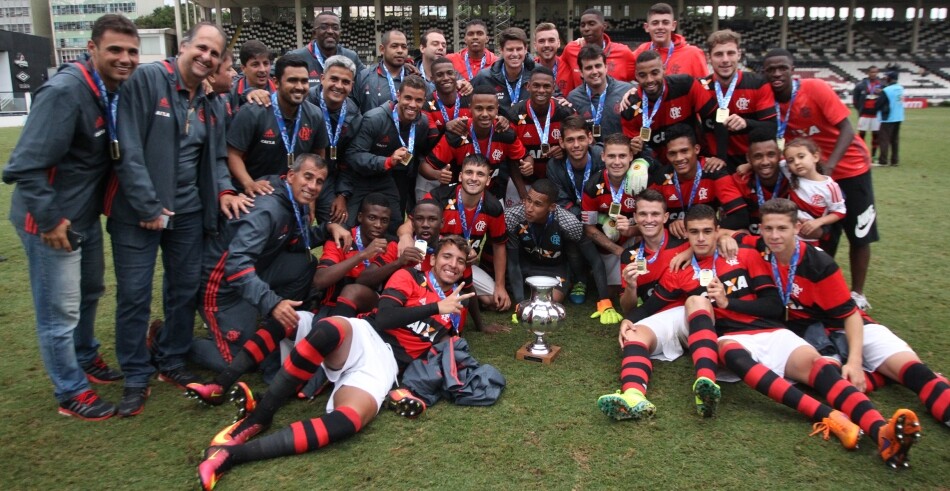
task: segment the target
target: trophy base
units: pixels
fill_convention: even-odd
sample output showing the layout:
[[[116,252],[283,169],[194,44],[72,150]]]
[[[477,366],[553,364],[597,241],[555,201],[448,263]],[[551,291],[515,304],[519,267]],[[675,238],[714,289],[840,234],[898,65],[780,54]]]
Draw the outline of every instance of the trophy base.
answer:
[[[533,362],[536,362],[544,364],[551,364],[558,355],[559,355],[561,348],[560,346],[551,345],[549,353],[543,354],[535,354],[529,351],[528,345],[522,345],[516,353],[516,359]]]

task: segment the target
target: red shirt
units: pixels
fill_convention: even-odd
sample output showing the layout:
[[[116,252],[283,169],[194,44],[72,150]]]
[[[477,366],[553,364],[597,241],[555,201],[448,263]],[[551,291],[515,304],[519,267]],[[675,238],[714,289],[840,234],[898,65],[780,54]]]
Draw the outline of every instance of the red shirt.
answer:
[[[787,143],[796,138],[806,136],[811,138],[819,147],[825,160],[832,153],[840,134],[837,125],[850,116],[850,110],[838,97],[827,83],[818,79],[802,79],[789,116],[788,126],[784,136]],[[864,141],[855,133],[849,146],[833,170],[831,177],[837,181],[870,172],[870,155]],[[788,103],[779,103],[780,113],[783,119],[788,108]]]
[[[523,158],[527,153],[524,147],[511,128],[504,132],[495,131],[491,139],[491,144],[489,149],[489,138],[479,139],[477,143],[482,154],[486,156],[492,169],[491,180],[488,188],[496,197],[503,198],[508,180],[508,167],[501,165],[509,160],[518,160]],[[457,182],[463,159],[467,156],[475,152],[471,138],[471,131],[473,120],[469,120],[468,127],[468,132],[464,137],[448,132],[442,137],[436,146],[426,158],[425,164],[439,171],[449,164],[453,171],[452,182]]]
[[[699,96],[705,99],[700,105],[699,114],[704,132],[704,146],[707,155],[719,157],[728,162],[745,162],[749,144],[749,128],[743,131],[731,132],[721,123],[716,123],[716,114],[719,106],[715,86],[716,75],[711,75],[699,80],[702,90]],[[738,80],[728,106],[730,115],[737,114],[748,120],[760,121],[775,120],[775,102],[771,87],[764,78],[755,74],[737,71]],[[729,84],[721,86],[723,96],[727,95]]]
[[[435,128],[441,136],[445,131],[444,127],[446,122],[445,118],[446,114],[450,120],[460,117],[471,117],[470,102],[470,97],[463,97],[457,94],[456,97],[456,105],[458,105],[458,113],[456,117],[455,106],[445,106],[437,103],[438,98],[438,94],[434,92],[431,97],[423,106],[423,111],[427,114],[430,128]],[[443,115],[443,109],[446,113]]]
[[[538,127],[544,128],[548,113],[535,113],[538,119],[537,126],[528,109],[531,100],[526,100],[514,104],[510,111],[510,119],[517,137],[526,150],[534,159],[534,170],[530,180],[545,178],[547,162],[551,159],[541,155],[541,140]],[[549,109],[551,117],[547,135],[547,143],[552,146],[559,145],[561,137],[561,123],[570,116],[576,114],[572,108],[563,106],[551,100],[549,104]]]
[[[596,220],[598,228],[602,227],[603,222],[600,218],[607,219],[610,206],[613,201],[613,196],[610,186],[607,171],[605,170],[599,174],[591,176],[584,189],[581,205],[582,215],[581,223],[590,224]],[[620,195],[621,214],[632,219],[635,213],[636,197],[627,193],[624,188]],[[622,235],[615,241],[620,245],[629,238]]]
[[[650,103],[650,113],[654,114],[650,127],[651,131],[651,139],[646,143],[663,163],[668,163],[665,153],[666,135],[666,130],[675,124],[684,123],[696,127],[696,113],[705,99],[701,96],[703,88],[697,80],[686,75],[664,76],[664,86],[659,110],[655,108],[656,101]],[[624,134],[631,138],[640,136],[640,131],[643,125],[643,114],[642,90],[629,98],[630,106],[621,113],[621,124]]]
[[[677,33],[673,33],[671,39],[673,47],[672,59],[669,59],[669,48],[661,47],[656,47],[655,51],[659,53],[663,62],[665,75],[684,74],[697,78],[705,77],[709,72],[705,54],[703,50],[686,42],[685,38]],[[643,52],[651,49],[652,42],[644,42],[633,51],[634,61]]]
[[[675,184],[674,177],[675,171],[672,165],[666,165],[651,174],[649,188],[657,190],[666,198],[667,210],[670,214],[668,224],[684,218],[689,204],[707,204],[719,210],[726,216],[746,206],[745,202],[731,177],[722,169],[715,172],[703,172],[700,177],[698,191],[693,195],[693,188],[694,178],[679,178],[679,193]],[[697,164],[697,173],[704,166],[704,159],[700,158]],[[690,202],[690,196],[695,196]]]
[[[749,212],[750,225],[749,230],[752,234],[758,235],[761,222],[761,216],[759,212],[759,203],[756,188],[755,174],[752,171],[744,174],[736,173],[732,175],[734,182],[744,201]],[[763,203],[775,197],[784,198],[789,198],[789,183],[788,179],[781,177],[778,194],[773,194],[774,186],[761,185],[761,189],[763,197]]]
[[[604,50],[607,66],[607,74],[616,79],[628,82],[635,80],[635,57],[629,47],[624,44],[611,42],[608,35],[604,33],[603,38],[606,46]],[[558,83],[564,95],[583,83],[578,62],[578,55],[582,46],[576,42],[569,42],[560,55],[559,74],[560,80],[562,70],[564,74],[564,88]]]
[[[504,210],[499,201],[486,193],[482,195],[482,207],[476,219],[475,214],[475,208],[464,209],[465,222],[470,232],[469,237],[465,237],[459,210],[458,195],[459,188],[457,182],[449,185],[443,185],[434,189],[423,198],[432,199],[441,204],[443,208],[443,225],[439,235],[458,235],[466,238],[475,252],[480,256],[488,241],[494,244],[503,244],[507,242],[507,235]],[[463,276],[467,279],[471,277],[471,266],[467,266]]]
[[[369,263],[380,266],[394,262],[398,259],[398,244],[394,241],[390,241],[385,252],[366,262],[360,262],[352,269],[336,284],[328,288],[323,299],[323,305],[335,306],[337,295],[346,285],[354,282],[365,270]],[[338,264],[356,255],[360,252],[356,242],[356,234],[359,227],[355,227],[351,231],[353,242],[349,249],[345,251],[341,250],[334,240],[328,240],[324,245],[324,249],[317,268],[322,269]],[[367,237],[360,237],[365,245],[370,242]]]
[[[760,291],[770,288],[775,288],[769,266],[755,249],[748,247],[740,247],[736,260],[731,261],[722,256],[717,257],[713,267],[713,255],[698,259],[698,264],[701,269],[714,269],[716,275],[725,285],[728,298],[747,301],[756,299]],[[717,333],[721,336],[729,333],[744,334],[767,331],[784,328],[783,324],[777,320],[753,316],[722,308],[713,303],[715,320]],[[664,274],[656,287],[654,295],[667,302],[683,301],[688,297],[694,295],[706,296],[706,288],[699,285],[698,275],[691,266],[684,269]]]
[[[467,67],[465,61],[465,56],[468,52],[467,47],[456,53],[447,54],[446,57],[452,62],[455,69],[461,78],[469,81],[476,76],[481,69],[488,68],[498,59],[496,55],[487,49],[483,49],[484,57],[484,64],[482,64],[481,59],[470,59]]]
[[[654,293],[655,288],[663,274],[667,270],[672,259],[681,252],[689,248],[689,244],[686,240],[677,238],[664,231],[663,245],[659,253],[648,247],[644,247],[644,257],[647,261],[647,273],[638,276],[636,287],[638,297],[645,301],[650,296]],[[628,248],[621,256],[621,288],[627,288],[627,284],[622,272],[626,266],[636,261],[642,240]],[[682,299],[663,308],[665,310],[684,304],[686,300]]]

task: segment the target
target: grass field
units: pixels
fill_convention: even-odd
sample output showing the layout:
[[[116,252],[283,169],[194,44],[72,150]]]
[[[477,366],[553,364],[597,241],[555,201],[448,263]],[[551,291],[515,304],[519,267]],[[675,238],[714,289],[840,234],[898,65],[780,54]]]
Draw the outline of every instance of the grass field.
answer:
[[[529,338],[524,328],[496,336],[469,333],[474,356],[501,369],[509,383],[500,403],[485,409],[438,404],[418,420],[403,420],[386,411],[359,435],[343,443],[305,456],[243,465],[224,476],[219,489],[353,489],[357,488],[546,489],[686,489],[791,489],[947,489],[950,485],[950,428],[939,426],[909,389],[892,385],[871,395],[886,417],[903,405],[920,413],[924,437],[912,453],[914,469],[899,472],[887,469],[876,455],[876,445],[866,437],[858,451],[848,453],[836,442],[808,436],[811,426],[803,417],[740,384],[725,384],[719,416],[705,421],[694,414],[691,394],[692,368],[688,356],[672,363],[656,362],[649,396],[659,414],[648,423],[612,422],[596,409],[597,396],[617,389],[620,357],[614,326],[604,327],[587,319],[593,304],[569,308],[569,319],[551,339],[564,348],[554,365],[545,366],[514,360],[514,351]],[[165,383],[155,382],[146,410],[138,417],[89,423],[59,416],[37,348],[25,256],[10,223],[0,225],[0,254],[8,259],[0,264],[0,387],[0,459],[4,489],[194,489],[195,467],[210,438],[233,417],[229,407],[201,408]],[[950,219],[945,202],[950,181],[947,170],[949,109],[910,110],[903,131],[901,167],[873,169],[882,241],[874,246],[867,295],[874,308],[870,314],[906,339],[936,371],[950,372],[950,264]],[[108,259],[107,292],[100,305],[98,330],[105,358],[115,365],[113,320],[115,283]],[[324,395],[315,403],[293,402],[278,413],[275,428],[324,412]],[[18,130],[0,130],[0,162],[5,162],[18,136]],[[0,215],[7,216],[12,186],[0,186]],[[117,402],[123,390],[120,385],[101,388],[102,396]],[[246,378],[256,389],[264,386],[257,375]]]

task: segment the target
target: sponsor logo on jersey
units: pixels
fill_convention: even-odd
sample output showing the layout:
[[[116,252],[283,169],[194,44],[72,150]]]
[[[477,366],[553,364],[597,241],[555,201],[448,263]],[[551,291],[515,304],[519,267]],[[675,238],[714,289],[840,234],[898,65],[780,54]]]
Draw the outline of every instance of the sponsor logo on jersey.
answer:
[[[273,139],[276,136],[274,131],[270,128],[268,128],[263,135],[263,138]]]
[[[699,200],[706,200],[708,197],[708,189],[704,187],[701,187],[697,192]]]
[[[169,102],[168,102],[167,98],[162,97],[158,103],[158,107],[163,108],[170,108]]]
[[[633,197],[628,197],[624,200],[623,205],[628,208],[634,208],[635,206],[635,201]]]
[[[475,225],[475,230],[478,232],[484,232],[487,226],[487,222],[483,220],[479,220]]]
[[[672,106],[669,111],[669,115],[671,119],[678,119],[681,117],[682,113],[682,108],[679,106]]]
[[[738,109],[743,111],[748,110],[750,102],[749,98],[742,97],[737,100],[736,105]]]
[[[102,128],[106,125],[105,124],[104,118],[100,115],[101,116],[98,116],[95,122],[95,127],[98,128]]]
[[[503,158],[503,153],[500,149],[496,149],[492,151],[491,156],[492,160],[495,161],[499,161]],[[496,168],[496,172],[497,174],[497,170]]]
[[[312,129],[308,126],[303,126],[298,132],[298,139],[305,141],[309,141],[312,136]]]

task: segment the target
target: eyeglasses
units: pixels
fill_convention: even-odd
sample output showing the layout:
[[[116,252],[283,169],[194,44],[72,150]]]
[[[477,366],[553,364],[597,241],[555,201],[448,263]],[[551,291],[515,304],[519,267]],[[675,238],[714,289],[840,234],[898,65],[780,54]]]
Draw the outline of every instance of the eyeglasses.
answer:
[[[318,30],[326,31],[330,31],[341,32],[341,26],[338,24],[330,24],[324,23],[316,26]]]

